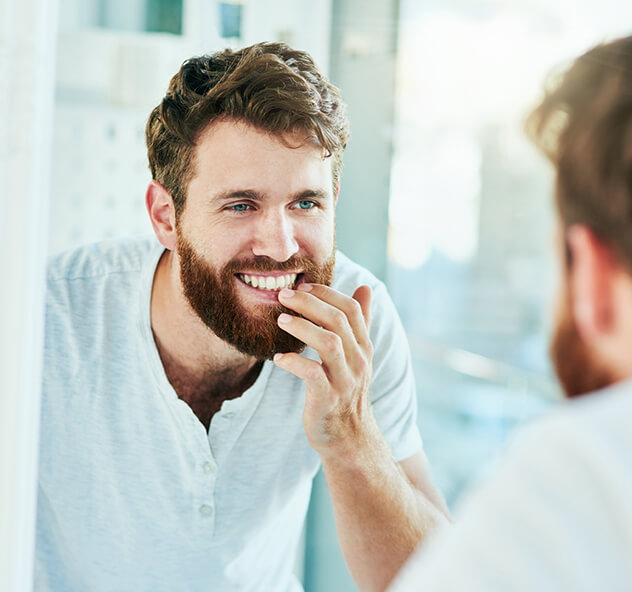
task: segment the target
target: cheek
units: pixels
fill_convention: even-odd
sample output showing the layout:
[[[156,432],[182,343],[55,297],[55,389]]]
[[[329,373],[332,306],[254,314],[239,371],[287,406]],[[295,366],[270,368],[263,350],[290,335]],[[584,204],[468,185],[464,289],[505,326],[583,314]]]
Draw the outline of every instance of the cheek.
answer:
[[[554,319],[559,320],[563,318],[565,314],[568,314],[569,308],[572,304],[572,300],[569,291],[569,282],[568,271],[563,262],[559,261],[553,291],[553,307]]]
[[[558,284],[556,287],[554,292],[553,303],[553,320],[555,324],[559,323],[564,316],[566,309],[567,305],[567,298],[562,285],[558,280]]]
[[[329,219],[321,223],[312,225],[299,230],[299,243],[306,254],[322,263],[329,258],[335,245],[335,229],[333,221]]]
[[[199,243],[207,261],[211,261],[216,265],[222,265],[233,259],[243,257],[248,255],[252,237],[252,229],[246,224],[236,225],[226,225],[216,224],[199,234]]]

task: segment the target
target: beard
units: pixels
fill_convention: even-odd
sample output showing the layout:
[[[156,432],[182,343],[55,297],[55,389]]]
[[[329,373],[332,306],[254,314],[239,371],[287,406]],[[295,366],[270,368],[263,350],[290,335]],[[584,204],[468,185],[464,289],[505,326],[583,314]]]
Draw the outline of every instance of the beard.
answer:
[[[242,353],[260,360],[271,359],[275,353],[301,352],[305,347],[304,343],[277,326],[277,317],[284,312],[297,316],[295,312],[279,304],[244,306],[237,293],[234,275],[246,271],[263,273],[301,269],[304,282],[330,285],[333,277],[335,259],[334,248],[325,263],[320,265],[305,257],[293,257],[283,262],[277,262],[267,257],[258,257],[248,260],[233,260],[220,269],[216,269],[199,256],[191,244],[178,231],[178,253],[180,260],[180,276],[186,298],[197,315],[213,333]]]
[[[606,366],[588,346],[579,334],[571,309],[571,299],[567,297],[565,304],[557,322],[551,344],[550,353],[558,378],[567,397],[572,398],[604,388],[616,382],[615,378]]]

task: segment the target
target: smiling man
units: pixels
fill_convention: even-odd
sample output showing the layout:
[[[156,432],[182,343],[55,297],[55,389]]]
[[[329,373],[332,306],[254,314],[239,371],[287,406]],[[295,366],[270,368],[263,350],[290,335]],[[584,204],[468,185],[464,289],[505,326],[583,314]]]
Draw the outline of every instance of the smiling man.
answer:
[[[238,51],[227,51],[186,61],[147,122],[148,155],[153,178],[146,193],[147,208],[157,239],[104,242],[56,257],[49,269],[35,581],[37,590],[75,591],[150,590],[158,591],[301,590],[292,572],[314,475],[322,465],[329,486],[341,545],[350,570],[361,590],[383,590],[414,547],[447,518],[443,501],[429,478],[417,428],[414,385],[405,335],[383,284],[335,250],[335,212],[348,125],[338,91],[322,76],[308,55],[281,44],[261,44]]]

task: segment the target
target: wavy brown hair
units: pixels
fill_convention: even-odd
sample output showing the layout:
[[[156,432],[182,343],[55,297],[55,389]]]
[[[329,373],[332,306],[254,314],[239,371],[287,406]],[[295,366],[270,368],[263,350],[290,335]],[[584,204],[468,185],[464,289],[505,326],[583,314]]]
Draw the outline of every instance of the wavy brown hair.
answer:
[[[574,224],[585,224],[603,241],[608,244],[623,263],[632,268],[632,36],[596,46],[578,58],[562,76],[552,80],[541,104],[532,112],[527,121],[527,131],[536,144],[552,161],[556,169],[556,202],[562,224],[566,228]]]
[[[213,54],[187,59],[170,82],[167,93],[160,104],[150,114],[146,127],[146,137],[150,170],[154,179],[163,185],[172,196],[177,214],[181,212],[185,202],[187,187],[195,171],[194,149],[199,136],[212,122],[222,118],[229,118],[246,122],[260,129],[278,135],[283,141],[285,134],[296,131],[303,131],[313,136],[328,156],[333,158],[332,166],[334,185],[338,185],[342,163],[342,157],[349,135],[346,111],[338,89],[329,83],[307,52],[295,50],[282,43],[260,43],[236,51],[228,49]]]

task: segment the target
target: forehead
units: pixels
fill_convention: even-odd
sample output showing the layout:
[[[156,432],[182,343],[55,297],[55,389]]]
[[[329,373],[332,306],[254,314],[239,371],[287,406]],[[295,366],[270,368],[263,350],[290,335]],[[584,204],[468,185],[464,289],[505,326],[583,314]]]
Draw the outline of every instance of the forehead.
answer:
[[[332,190],[332,158],[326,158],[324,150],[307,133],[300,131],[289,133],[281,137],[261,130],[244,122],[232,120],[221,120],[211,124],[199,137],[194,152],[194,173],[190,189],[203,187],[209,190],[220,191],[228,188],[255,189],[272,192],[286,191],[291,192],[307,189]]]

